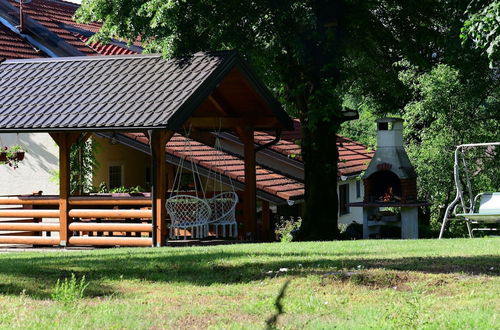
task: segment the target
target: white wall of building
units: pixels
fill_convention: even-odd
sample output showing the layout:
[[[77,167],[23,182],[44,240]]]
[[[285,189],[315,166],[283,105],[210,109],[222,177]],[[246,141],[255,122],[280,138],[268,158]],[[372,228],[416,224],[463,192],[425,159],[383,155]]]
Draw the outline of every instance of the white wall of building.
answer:
[[[48,133],[34,133],[12,134],[8,134],[0,134],[0,146],[10,146],[18,144],[26,148],[27,152],[24,160],[19,163],[19,168],[14,169],[6,165],[0,165],[0,195],[25,194],[30,194],[37,191],[43,191],[43,195],[55,194],[59,194],[59,187],[51,178],[58,169],[58,147]]]
[[[364,194],[364,188],[363,184],[361,180],[357,178],[349,178],[344,181],[338,180],[338,186],[345,184],[349,184],[349,202],[362,202]],[[338,219],[339,224],[343,224],[347,225],[355,221],[360,224],[364,223],[363,222],[363,209],[360,207],[349,207],[349,213],[341,215],[339,215],[339,221]],[[359,185],[360,191],[359,198],[357,195],[357,191],[356,182],[359,181]]]

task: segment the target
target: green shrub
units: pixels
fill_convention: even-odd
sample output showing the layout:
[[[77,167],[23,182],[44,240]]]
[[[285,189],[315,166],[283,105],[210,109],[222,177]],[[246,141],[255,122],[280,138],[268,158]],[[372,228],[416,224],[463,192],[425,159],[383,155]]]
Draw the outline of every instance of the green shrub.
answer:
[[[89,284],[86,280],[84,275],[79,282],[73,272],[70,279],[66,278],[62,281],[58,279],[51,296],[53,300],[61,302],[65,304],[70,304],[78,300],[83,298],[85,291]]]
[[[295,232],[297,233],[301,225],[302,220],[299,216],[296,220],[292,217],[285,220],[282,216],[280,220],[276,225],[275,233],[278,240],[281,242],[287,243],[293,241]]]

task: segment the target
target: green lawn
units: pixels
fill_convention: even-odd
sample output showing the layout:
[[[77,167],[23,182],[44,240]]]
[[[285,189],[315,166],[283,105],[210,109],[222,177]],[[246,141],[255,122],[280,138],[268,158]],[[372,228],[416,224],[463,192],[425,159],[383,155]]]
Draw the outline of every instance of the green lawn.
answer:
[[[146,328],[266,328],[266,322],[274,317],[278,328],[432,328],[476,328],[491,329],[500,327],[500,239],[480,238],[474,239],[395,241],[384,240],[301,243],[248,244],[189,248],[165,248],[105,249],[90,251],[70,251],[35,253],[0,253],[0,328],[97,328],[101,329]],[[66,304],[52,296],[57,280],[71,277],[72,272],[80,279],[84,274],[89,284],[83,298]],[[278,316],[275,305],[278,295],[287,285],[279,302],[284,312]]]

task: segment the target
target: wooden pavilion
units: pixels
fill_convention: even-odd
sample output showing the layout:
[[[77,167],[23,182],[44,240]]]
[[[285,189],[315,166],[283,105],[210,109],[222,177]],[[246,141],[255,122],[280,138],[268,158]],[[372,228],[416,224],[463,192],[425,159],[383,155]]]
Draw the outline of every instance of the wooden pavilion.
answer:
[[[254,130],[293,130],[293,122],[267,89],[256,77],[235,50],[220,52],[198,53],[186,58],[164,60],[158,55],[141,55],[94,57],[79,57],[29,60],[9,60],[0,64],[0,133],[48,132],[59,146],[59,174],[60,194],[57,201],[45,199],[23,203],[19,198],[0,198],[0,205],[52,205],[57,203],[56,209],[33,210],[25,209],[0,209],[0,218],[33,218],[52,217],[60,219],[58,224],[40,223],[40,221],[0,223],[0,230],[59,231],[59,238],[38,235],[28,237],[0,236],[0,243],[79,245],[164,246],[168,237],[166,219],[165,201],[168,189],[166,175],[165,146],[174,133],[187,129],[200,134],[212,129],[233,130],[244,144],[245,174],[244,206],[245,224],[248,231],[256,231],[256,175]],[[129,209],[125,210],[90,208],[107,204],[88,197],[70,196],[69,180],[70,174],[69,154],[71,145],[89,138],[93,132],[141,132],[147,134],[151,151],[152,192],[148,210]],[[72,232],[78,230],[115,230],[125,232],[150,232],[152,237],[72,237]],[[150,218],[150,224],[84,223],[78,218]],[[120,201],[121,204],[135,204],[130,201]],[[143,201],[134,205],[148,205]]]

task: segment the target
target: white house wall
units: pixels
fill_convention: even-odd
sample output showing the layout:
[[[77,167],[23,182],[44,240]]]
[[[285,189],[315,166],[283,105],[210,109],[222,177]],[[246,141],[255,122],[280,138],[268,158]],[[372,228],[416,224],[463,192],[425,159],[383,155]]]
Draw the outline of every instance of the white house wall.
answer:
[[[343,224],[347,225],[355,221],[360,224],[364,223],[363,222],[363,209],[360,207],[349,207],[349,213],[339,216],[339,221],[338,219],[339,224]],[[363,184],[364,183],[360,182],[360,189],[361,193],[359,199],[356,195],[356,182],[360,179],[352,178],[353,179],[348,179],[344,181],[338,180],[338,186],[345,184],[349,184],[349,202],[363,202],[364,190]],[[337,192],[339,191],[337,187]]]
[[[0,146],[12,146],[18,144],[26,148],[27,152],[23,161],[19,162],[19,168],[13,169],[6,165],[0,165],[0,195],[23,194],[30,194],[37,191],[43,191],[43,195],[55,194],[59,194],[59,189],[58,184],[51,179],[58,170],[58,147],[48,133],[24,133],[22,134],[0,134]]]

